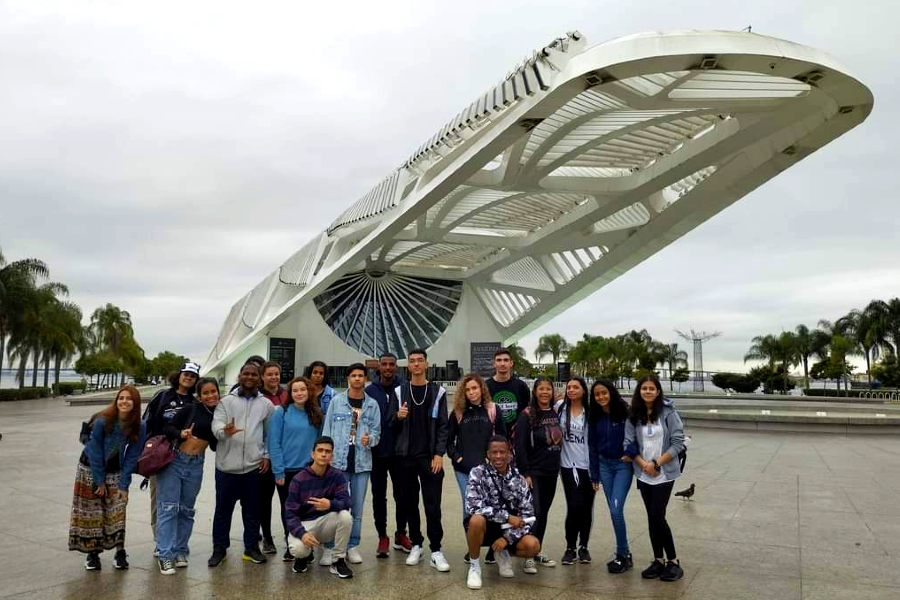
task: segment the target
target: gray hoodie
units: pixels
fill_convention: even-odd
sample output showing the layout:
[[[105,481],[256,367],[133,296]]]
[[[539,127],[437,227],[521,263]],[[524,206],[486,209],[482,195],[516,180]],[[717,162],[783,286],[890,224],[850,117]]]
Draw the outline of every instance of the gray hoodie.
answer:
[[[269,416],[274,412],[275,408],[271,401],[258,392],[251,399],[240,395],[240,388],[220,399],[214,414],[211,427],[214,435],[219,440],[216,451],[216,468],[224,473],[241,474],[246,473],[258,468],[263,458],[268,458],[267,443]],[[224,432],[225,425],[234,419],[235,427],[241,431],[230,437]]]
[[[663,442],[663,453],[668,451],[673,459],[662,465],[661,469],[667,481],[672,481],[680,477],[681,473],[678,455],[684,448],[684,427],[681,419],[671,402],[664,401],[659,417],[659,422],[662,426],[664,431]],[[625,454],[633,457],[641,453],[643,446],[642,429],[635,426],[629,417],[626,421],[624,444]],[[641,467],[634,461],[633,466],[636,477],[641,474]]]

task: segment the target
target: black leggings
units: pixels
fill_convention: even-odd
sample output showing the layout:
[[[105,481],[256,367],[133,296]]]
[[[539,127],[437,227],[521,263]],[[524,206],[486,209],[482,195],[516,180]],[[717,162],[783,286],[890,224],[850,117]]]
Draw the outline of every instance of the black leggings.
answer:
[[[654,555],[654,558],[663,558],[663,551],[668,559],[674,561],[677,557],[673,537],[669,526],[666,520],[666,510],[674,485],[674,480],[653,486],[638,479],[637,486],[640,491],[648,515],[649,535]]]
[[[264,541],[268,541],[272,540],[271,520],[272,518],[272,499],[274,495],[276,487],[274,477],[270,469],[266,473],[260,475],[258,492],[259,498],[259,515],[261,532]]]
[[[532,486],[533,503],[536,519],[534,526],[531,530],[531,534],[535,536],[542,543],[544,535],[546,529],[549,511],[556,493],[557,481],[557,473],[550,475],[532,475],[533,488]]]
[[[575,481],[575,474],[571,468],[562,468],[560,472],[567,505],[567,512],[565,522],[566,549],[575,549],[580,537],[580,546],[587,548],[592,524],[595,492],[591,483],[589,471],[584,469],[577,469],[578,482]]]

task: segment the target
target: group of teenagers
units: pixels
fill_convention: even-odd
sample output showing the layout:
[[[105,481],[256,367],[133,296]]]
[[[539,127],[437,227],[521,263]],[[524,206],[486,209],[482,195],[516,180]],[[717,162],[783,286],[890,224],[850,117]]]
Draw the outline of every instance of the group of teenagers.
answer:
[[[242,505],[244,560],[261,564],[278,551],[271,528],[274,492],[280,500],[285,562],[291,562],[293,573],[304,573],[315,560],[341,579],[354,576],[349,565],[364,562],[360,550],[364,504],[370,481],[379,559],[387,557],[392,549],[405,552],[407,566],[422,562],[424,542],[419,508],[420,496],[424,507],[430,566],[443,573],[451,569],[442,549],[443,532],[441,509],[445,453],[451,462],[463,504],[462,526],[467,540],[468,588],[482,587],[482,548],[488,548],[483,563],[497,564],[500,577],[514,577],[513,557],[520,557],[524,573],[535,574],[539,567],[555,567],[557,562],[542,551],[548,516],[561,478],[566,501],[564,565],[592,562],[589,545],[595,493],[603,488],[616,540],[615,556],[606,565],[610,573],[623,573],[633,568],[623,508],[635,478],[647,513],[653,560],[641,576],[673,582],[683,576],[665,511],[683,464],[685,437],[681,419],[653,374],[638,380],[630,406],[612,382],[600,378],[589,387],[580,376],[567,380],[562,397],[557,399],[552,381],[539,376],[530,387],[514,375],[511,353],[501,347],[493,357],[494,375],[486,380],[473,372],[463,377],[450,399],[444,387],[427,380],[427,352],[419,349],[407,353],[408,380],[399,375],[396,355],[384,353],[371,383],[362,363],[349,366],[347,392],[337,393],[328,383],[326,364],[316,361],[283,387],[279,364],[253,356],[241,367],[238,383],[222,398],[217,380],[200,376],[200,366],[188,361],[170,379],[171,387],[156,394],[142,414],[139,391],[124,385],[110,405],[96,415],[77,467],[68,548],[87,554],[85,569],[99,570],[101,551],[115,549],[114,568],[129,568],[124,545],[128,490],[145,439],[164,434],[173,444],[175,459],[149,481],[152,525],[159,571],[167,576],[188,565],[189,546],[207,447],[215,452],[215,504],[209,568],[218,566],[227,558],[232,517],[237,501]],[[386,530],[388,477],[396,510],[393,541]]]

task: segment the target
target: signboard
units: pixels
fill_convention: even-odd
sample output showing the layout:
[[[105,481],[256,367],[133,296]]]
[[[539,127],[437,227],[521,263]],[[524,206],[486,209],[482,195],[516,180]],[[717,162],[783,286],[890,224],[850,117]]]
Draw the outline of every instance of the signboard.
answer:
[[[567,362],[557,362],[557,382],[566,382],[570,380],[571,374],[571,363]]]
[[[295,362],[296,340],[292,338],[269,338],[269,360],[278,363],[281,368],[281,372],[280,383],[284,384],[294,378],[295,368]]]
[[[459,362],[456,360],[447,360],[446,363],[446,376],[448,380],[453,381],[457,381],[461,379],[461,375],[459,367]]]
[[[489,377],[494,374],[493,359],[494,352],[502,346],[500,342],[470,342],[470,363],[472,371],[484,377]]]

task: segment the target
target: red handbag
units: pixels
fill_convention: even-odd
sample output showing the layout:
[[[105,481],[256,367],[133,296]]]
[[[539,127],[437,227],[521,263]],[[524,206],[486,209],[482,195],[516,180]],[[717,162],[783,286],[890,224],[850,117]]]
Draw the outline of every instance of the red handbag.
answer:
[[[168,438],[162,434],[148,439],[145,443],[137,463],[136,472],[145,477],[150,477],[155,475],[167,466],[174,461],[175,456],[174,451]]]

